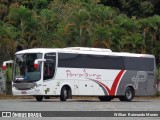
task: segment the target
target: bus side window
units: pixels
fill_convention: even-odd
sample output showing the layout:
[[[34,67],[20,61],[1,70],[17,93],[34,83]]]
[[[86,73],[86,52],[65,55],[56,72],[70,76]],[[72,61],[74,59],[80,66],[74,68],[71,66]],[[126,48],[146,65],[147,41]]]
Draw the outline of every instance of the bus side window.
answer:
[[[44,77],[44,81],[45,80],[53,78],[55,70],[54,65],[54,63],[44,63],[44,75],[43,73]]]

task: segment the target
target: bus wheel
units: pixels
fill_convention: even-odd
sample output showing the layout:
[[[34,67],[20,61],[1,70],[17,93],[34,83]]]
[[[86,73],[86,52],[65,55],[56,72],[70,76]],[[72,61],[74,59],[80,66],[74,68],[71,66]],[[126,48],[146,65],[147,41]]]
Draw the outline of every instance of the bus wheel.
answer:
[[[125,90],[125,95],[120,97],[119,98],[120,101],[130,101],[134,98],[135,94],[134,89],[130,88],[132,87],[127,87],[126,92]]]
[[[42,101],[43,100],[43,96],[36,96],[36,100],[38,101]]]
[[[108,96],[98,96],[99,100],[102,101],[111,101],[113,98],[114,97]]]
[[[62,101],[66,101],[68,97],[68,92],[65,86],[61,89],[60,101],[61,100]]]

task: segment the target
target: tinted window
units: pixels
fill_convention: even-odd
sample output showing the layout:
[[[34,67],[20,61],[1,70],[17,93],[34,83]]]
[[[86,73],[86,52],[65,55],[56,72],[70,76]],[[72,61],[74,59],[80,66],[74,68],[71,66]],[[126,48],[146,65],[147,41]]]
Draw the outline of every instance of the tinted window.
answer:
[[[124,68],[124,64],[123,59],[122,57],[112,56],[96,55],[79,54],[60,53],[59,56],[58,66],[60,67],[64,67],[79,68],[91,68],[108,69],[120,69]]]
[[[53,78],[55,72],[56,58],[56,54],[54,53],[49,53],[45,54],[46,63],[45,61],[44,63],[44,75],[43,73],[44,77],[44,81],[45,80]]]
[[[107,69],[117,69],[130,70],[147,71],[153,71],[154,69],[154,59],[152,58],[133,57],[129,57],[115,56],[97,55],[80,54],[64,53],[59,53],[58,62],[58,66],[61,67],[78,68],[84,68]]]
[[[125,64],[125,69],[128,70],[132,70],[147,71],[153,71],[154,69],[154,59],[153,58],[149,58],[135,57],[126,57],[124,58]]]

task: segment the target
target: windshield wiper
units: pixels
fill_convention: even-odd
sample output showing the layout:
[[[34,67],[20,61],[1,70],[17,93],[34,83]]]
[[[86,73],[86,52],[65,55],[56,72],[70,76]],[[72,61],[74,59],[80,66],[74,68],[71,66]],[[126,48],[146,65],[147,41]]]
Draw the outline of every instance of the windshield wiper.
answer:
[[[24,77],[22,76],[16,76],[13,81],[13,82],[18,83],[22,83],[20,82],[24,81]]]

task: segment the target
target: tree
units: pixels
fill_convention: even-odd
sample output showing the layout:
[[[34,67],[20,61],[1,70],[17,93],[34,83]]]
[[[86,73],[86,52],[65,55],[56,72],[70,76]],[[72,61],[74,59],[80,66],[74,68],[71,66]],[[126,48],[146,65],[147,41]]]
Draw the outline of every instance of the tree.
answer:
[[[7,1],[0,1],[0,18],[1,16],[0,35],[1,39],[0,43],[0,47],[5,51],[7,51],[7,57],[9,58],[13,57],[14,51],[18,48],[22,49],[37,47],[58,47],[79,46],[100,47],[109,48],[115,51],[122,51],[155,54],[157,61],[159,60],[160,28],[160,21],[158,15],[152,16],[155,14],[159,13],[159,0],[117,0],[102,0],[97,4],[98,0],[52,0],[39,0],[35,1],[25,0],[9,0]],[[5,46],[9,44],[9,47]]]
[[[78,46],[76,45],[83,46],[90,46],[89,39],[92,31],[91,29],[90,18],[90,14],[84,9],[80,10],[78,12],[74,12],[71,17],[70,19],[69,17],[69,22],[67,24],[64,29],[65,31],[66,37],[67,35],[68,43],[66,44],[73,46]]]
[[[19,0],[20,4],[31,10],[33,9],[34,11],[38,12],[39,10],[47,8],[47,7],[52,0]]]
[[[6,24],[1,21],[0,22],[0,40],[1,38],[0,42],[0,46],[1,50],[0,55],[2,57],[1,60],[7,60],[9,57],[9,59],[13,59],[14,58],[14,54],[16,50],[16,43],[17,45],[16,41],[13,40],[16,38],[17,32],[16,28],[14,26]]]
[[[25,49],[26,48],[31,48],[37,46],[37,45],[39,42],[40,41],[36,40],[36,34],[35,34],[37,30],[41,27],[39,23],[35,18],[37,18],[34,16],[36,16],[34,12],[30,10],[29,10],[23,6],[18,7],[20,8],[10,8],[10,12],[8,16],[8,18],[6,18],[6,22],[13,25],[17,27],[18,33],[19,33],[15,40],[15,41]]]
[[[109,48],[107,49],[111,48],[112,41],[111,40],[111,32],[109,31],[110,30],[104,27],[100,27],[102,26],[96,25],[98,26],[94,28],[93,37],[93,41],[92,46],[95,47],[102,48],[100,47],[105,48]]]
[[[130,17],[134,16],[141,17],[147,17],[152,16],[156,14],[159,14],[160,16],[159,11],[159,7],[158,9],[159,4],[159,0],[149,0],[151,1],[147,0],[100,0],[102,5],[103,3],[104,5],[113,7],[117,8],[122,12],[126,14],[126,15]]]

